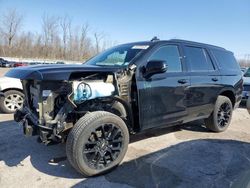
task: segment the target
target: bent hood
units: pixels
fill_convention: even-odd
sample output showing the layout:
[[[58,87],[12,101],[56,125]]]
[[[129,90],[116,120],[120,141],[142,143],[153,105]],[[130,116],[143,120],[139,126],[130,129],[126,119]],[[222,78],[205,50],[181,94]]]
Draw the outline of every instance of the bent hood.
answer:
[[[5,74],[5,76],[19,79],[24,80],[69,80],[72,73],[79,73],[94,72],[96,73],[100,72],[111,73],[116,72],[120,69],[119,68],[113,67],[104,67],[85,65],[60,65],[56,64],[58,65],[41,65],[22,67],[14,68]]]

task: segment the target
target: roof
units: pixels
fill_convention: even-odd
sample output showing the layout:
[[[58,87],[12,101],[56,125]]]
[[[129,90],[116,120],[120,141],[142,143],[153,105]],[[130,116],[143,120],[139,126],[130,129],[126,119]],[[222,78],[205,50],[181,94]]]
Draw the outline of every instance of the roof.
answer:
[[[216,48],[221,50],[225,50],[227,49],[217,46],[208,44],[202,43],[192,41],[177,39],[172,39],[168,41],[170,41],[179,43],[183,43],[193,45],[205,46],[211,48]]]
[[[212,49],[226,50],[227,49],[218,46],[202,43],[192,41],[177,39],[173,39],[169,40],[158,40],[148,41],[144,41],[129,43],[127,44],[134,45],[147,45],[156,44],[169,42],[180,43],[190,45],[201,46]]]

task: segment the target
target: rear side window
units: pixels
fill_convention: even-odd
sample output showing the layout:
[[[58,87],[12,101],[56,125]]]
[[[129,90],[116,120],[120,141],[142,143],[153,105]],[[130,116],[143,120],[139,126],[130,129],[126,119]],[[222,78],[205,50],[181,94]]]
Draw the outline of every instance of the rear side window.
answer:
[[[205,49],[197,47],[186,46],[184,47],[186,58],[186,60],[189,66],[190,71],[194,72],[203,71],[207,71],[214,70],[214,67],[210,57],[207,53]]]
[[[233,54],[233,53],[227,51],[217,50],[211,50],[216,59],[219,64],[219,67],[224,70],[238,70],[240,69],[239,65],[236,60]]]
[[[166,45],[168,46],[161,47],[155,52],[153,54],[149,59],[150,60],[157,60],[166,61],[166,63],[168,67],[167,72],[180,72],[182,71],[182,67],[180,59],[180,55],[179,53],[178,46],[174,45]]]

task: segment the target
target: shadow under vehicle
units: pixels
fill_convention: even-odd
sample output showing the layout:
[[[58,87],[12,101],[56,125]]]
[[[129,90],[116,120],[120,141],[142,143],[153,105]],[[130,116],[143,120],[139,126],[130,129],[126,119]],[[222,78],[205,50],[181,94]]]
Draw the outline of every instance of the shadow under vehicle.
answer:
[[[242,88],[242,74],[232,52],[216,46],[181,40],[162,41],[154,38],[152,41],[140,42],[120,45],[110,49],[94,57],[82,65],[45,65],[12,69],[5,75],[22,80],[25,97],[23,108],[15,113],[15,120],[23,125],[24,133],[28,135],[39,135],[40,140],[47,145],[51,142],[66,142],[66,151],[69,162],[77,171],[87,176],[98,175],[109,171],[118,165],[125,156],[129,141],[129,135],[139,133],[153,128],[176,125],[204,118],[206,127],[215,132],[225,131],[229,125],[231,120],[233,109],[238,107],[241,100]]]

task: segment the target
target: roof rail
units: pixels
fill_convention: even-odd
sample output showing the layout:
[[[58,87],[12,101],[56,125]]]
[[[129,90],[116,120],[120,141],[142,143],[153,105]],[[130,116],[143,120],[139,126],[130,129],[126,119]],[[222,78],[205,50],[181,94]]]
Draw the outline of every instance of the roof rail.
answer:
[[[154,36],[150,41],[153,42],[161,40],[156,36]]]
[[[179,39],[171,39],[168,41],[179,42],[190,44],[205,45],[209,47],[211,47],[219,49],[225,50],[227,49],[217,46],[208,44],[197,42],[185,40]]]

